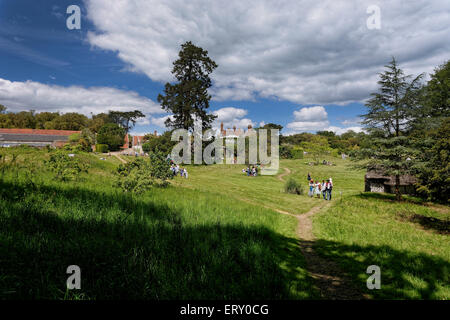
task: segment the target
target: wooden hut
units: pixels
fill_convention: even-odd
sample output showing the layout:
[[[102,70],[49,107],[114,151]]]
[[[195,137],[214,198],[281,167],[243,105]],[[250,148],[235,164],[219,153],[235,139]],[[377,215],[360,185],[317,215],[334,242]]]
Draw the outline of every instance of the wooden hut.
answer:
[[[395,176],[390,176],[386,175],[381,172],[373,170],[371,170],[366,173],[365,178],[365,192],[391,193],[395,193]],[[409,175],[400,175],[400,184],[399,189],[402,194],[415,194],[415,186],[414,186],[417,181],[416,177]]]

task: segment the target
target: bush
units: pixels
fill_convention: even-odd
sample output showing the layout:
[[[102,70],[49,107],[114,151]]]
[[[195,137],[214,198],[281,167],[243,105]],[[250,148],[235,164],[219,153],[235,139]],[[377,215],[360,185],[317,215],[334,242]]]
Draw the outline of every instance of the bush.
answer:
[[[303,188],[301,184],[293,178],[292,177],[288,179],[285,184],[285,192],[287,193],[296,194],[300,195],[303,194]]]
[[[69,141],[69,142],[73,143],[77,143],[80,140],[81,136],[79,133],[73,133],[75,134],[71,134],[68,139]]]
[[[294,147],[291,151],[292,158],[295,159],[303,159],[304,153],[303,155],[304,150],[303,149],[298,147]]]
[[[96,152],[103,153],[105,153],[109,151],[108,145],[104,144],[96,144]]]
[[[135,159],[134,161],[119,165],[117,172],[118,177],[117,184],[124,192],[132,192],[138,194],[142,193],[154,186],[166,186],[168,183],[167,179],[172,179],[174,174],[170,171],[170,167],[163,153],[158,151],[149,153],[149,159],[139,158]]]
[[[60,151],[58,151],[51,154],[49,160],[45,161],[46,166],[52,171],[54,172],[57,179],[63,181],[76,180],[81,172],[87,172],[88,168],[87,164],[83,163],[78,159],[74,157],[69,157],[67,153]]]
[[[291,145],[285,144],[281,144],[279,148],[279,154],[282,159],[291,159],[292,157],[292,151],[293,147]]]

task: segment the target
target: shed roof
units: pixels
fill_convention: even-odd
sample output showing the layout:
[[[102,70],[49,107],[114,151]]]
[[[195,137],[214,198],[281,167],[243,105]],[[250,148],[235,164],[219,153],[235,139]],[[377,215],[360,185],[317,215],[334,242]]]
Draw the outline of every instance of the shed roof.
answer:
[[[395,176],[389,176],[385,174],[384,175],[381,171],[371,170],[366,173],[365,178],[368,179],[380,179],[385,180],[383,184],[391,185],[395,185]],[[401,175],[400,178],[400,185],[412,185],[416,183],[417,183],[417,179],[415,176],[411,175]]]

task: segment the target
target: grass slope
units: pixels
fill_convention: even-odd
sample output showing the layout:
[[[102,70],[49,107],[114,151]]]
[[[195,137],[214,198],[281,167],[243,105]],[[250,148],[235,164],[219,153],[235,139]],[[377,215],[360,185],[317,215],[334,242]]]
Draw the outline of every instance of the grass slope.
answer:
[[[26,150],[19,155],[16,167],[8,169],[3,176],[0,185],[0,298],[99,299],[292,299],[317,297],[317,292],[313,289],[295,238],[296,218],[278,214],[273,211],[206,192],[177,187],[155,189],[139,197],[131,197],[114,188],[112,172],[117,164],[116,159],[101,161],[94,155],[77,155],[92,166],[80,182],[63,183],[55,181],[42,164],[42,159],[48,157],[47,152]],[[65,291],[66,267],[73,264],[80,266],[82,277],[82,290]]]

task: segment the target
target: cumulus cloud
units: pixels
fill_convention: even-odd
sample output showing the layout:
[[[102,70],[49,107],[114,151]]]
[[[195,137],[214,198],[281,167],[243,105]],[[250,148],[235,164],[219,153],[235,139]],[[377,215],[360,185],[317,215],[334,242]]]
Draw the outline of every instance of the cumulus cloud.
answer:
[[[292,134],[304,132],[329,131],[332,131],[339,135],[350,130],[357,132],[363,131],[361,127],[357,126],[347,127],[349,126],[344,127],[330,126],[330,123],[328,119],[328,114],[323,106],[314,106],[312,107],[305,107],[293,112],[294,121],[287,124],[288,130],[286,134]],[[341,122],[344,126],[355,122],[346,122],[345,120]]]
[[[326,131],[332,131],[336,133],[334,134],[340,135],[344,133],[349,131],[353,131],[358,133],[364,131],[361,126],[346,127],[344,128],[335,126],[331,126],[327,128],[326,127]]]
[[[322,106],[314,106],[312,107],[308,107],[302,108],[298,111],[294,111],[294,118],[298,121],[303,121],[301,122],[308,121],[323,121],[327,120],[328,115],[324,107]]]
[[[170,71],[182,43],[189,40],[206,49],[219,66],[213,75],[214,85],[211,89],[214,100],[249,100],[261,97],[287,100],[303,104],[342,104],[366,99],[376,86],[377,74],[394,55],[408,73],[432,72],[433,68],[448,59],[450,41],[442,41],[450,36],[450,2],[446,0],[376,1],[381,11],[381,30],[368,30],[366,22],[369,17],[365,9],[374,4],[372,0],[334,1],[299,0],[293,1],[248,0],[213,1],[155,0],[85,0],[89,19],[94,23],[96,30],[88,34],[88,40],[92,46],[116,52],[119,58],[128,63],[128,70],[143,73],[154,80],[163,82],[173,80]]]
[[[17,81],[11,81],[0,78],[0,103],[6,106],[9,111],[15,112],[33,109],[41,112],[45,111],[54,112],[58,111],[63,113],[70,112],[77,112],[87,115],[101,113],[109,110],[126,111],[138,109],[145,114],[157,114],[163,112],[160,106],[151,100],[132,91],[125,91],[108,87],[92,87],[88,88],[77,86],[64,87],[64,86],[42,84],[38,82],[30,81],[21,82]],[[138,123],[145,124],[147,120],[139,119]]]
[[[324,107],[322,106],[315,106],[311,107],[305,107],[293,112],[294,120],[296,121],[287,124],[287,128],[290,129],[290,132],[295,132],[316,131],[323,130],[329,126],[328,115]]]
[[[173,121],[173,116],[171,115],[166,115],[168,116],[158,117],[153,117],[149,118],[150,123],[157,126],[161,128],[166,128],[165,123],[165,121],[169,118],[171,118]]]
[[[245,129],[250,125],[254,125],[252,120],[244,117],[247,115],[248,111],[244,109],[240,108],[230,107],[225,107],[212,112],[217,116],[213,124],[213,128],[219,128],[221,123],[223,123],[225,129],[234,127],[238,128]]]
[[[225,107],[214,111],[212,113],[217,116],[212,125],[213,128],[216,129],[220,128],[220,124],[223,123],[225,129],[235,126],[242,129],[247,128],[248,124],[253,126],[252,120],[245,118],[248,112],[247,110],[241,108],[229,107]],[[152,124],[162,128],[166,129],[165,122],[168,118],[173,119],[173,115],[165,115],[167,116],[157,117],[153,116],[148,118],[148,121]]]
[[[341,124],[346,125],[353,125],[360,124],[362,119],[360,118],[355,118],[353,119],[348,119],[341,121]]]

